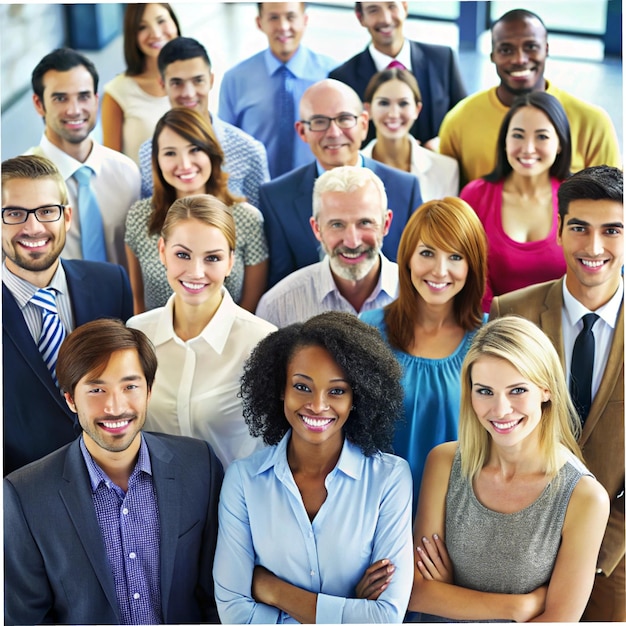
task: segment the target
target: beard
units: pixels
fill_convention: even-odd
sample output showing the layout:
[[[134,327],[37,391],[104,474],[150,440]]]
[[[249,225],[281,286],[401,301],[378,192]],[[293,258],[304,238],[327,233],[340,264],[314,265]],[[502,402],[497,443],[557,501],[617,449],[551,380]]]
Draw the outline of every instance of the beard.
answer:
[[[360,247],[355,249],[351,249],[344,247],[338,247],[331,251],[326,251],[330,258],[330,265],[333,272],[342,279],[353,281],[359,281],[366,277],[375,265],[378,259],[380,252],[380,247]],[[345,253],[350,254],[366,254],[365,258],[356,264],[345,264],[342,260],[341,255]]]

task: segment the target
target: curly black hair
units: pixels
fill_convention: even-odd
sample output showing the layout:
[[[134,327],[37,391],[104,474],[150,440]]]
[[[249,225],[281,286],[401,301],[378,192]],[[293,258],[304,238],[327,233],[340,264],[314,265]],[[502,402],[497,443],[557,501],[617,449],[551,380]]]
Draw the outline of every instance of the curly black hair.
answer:
[[[395,424],[402,415],[403,395],[400,366],[376,329],[364,323],[351,314],[332,311],[312,317],[308,321],[287,326],[265,337],[256,347],[244,365],[240,395],[243,401],[243,415],[253,437],[261,436],[267,445],[276,445],[290,428],[284,413],[284,396],[288,365],[295,353],[303,347],[318,346],[326,349],[343,371],[352,389],[354,405],[344,428],[346,438],[359,447],[367,457],[379,452],[391,452]]]

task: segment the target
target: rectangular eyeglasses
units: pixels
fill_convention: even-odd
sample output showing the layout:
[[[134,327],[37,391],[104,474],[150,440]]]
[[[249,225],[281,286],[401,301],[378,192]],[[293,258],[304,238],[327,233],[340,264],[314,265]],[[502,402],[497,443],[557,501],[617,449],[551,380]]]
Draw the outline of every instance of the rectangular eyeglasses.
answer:
[[[26,222],[30,214],[34,214],[37,221],[42,223],[59,221],[65,207],[66,206],[57,204],[51,204],[31,209],[27,209],[19,207],[8,207],[2,208],[2,220],[4,224],[11,225],[21,224]]]

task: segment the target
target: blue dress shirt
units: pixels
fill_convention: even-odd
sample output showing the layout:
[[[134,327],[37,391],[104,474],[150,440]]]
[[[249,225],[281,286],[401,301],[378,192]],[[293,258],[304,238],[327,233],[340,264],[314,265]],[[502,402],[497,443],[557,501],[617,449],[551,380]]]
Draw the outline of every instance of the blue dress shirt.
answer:
[[[137,462],[129,479],[126,493],[109,478],[89,453],[81,436],[80,446],[89,474],[95,511],[113,576],[116,594],[123,624],[162,624],[160,585],[160,533],[159,512],[153,482],[149,451],[142,435]]]
[[[292,431],[288,431],[278,445],[265,448],[246,458],[235,461],[226,472],[220,498],[218,538],[213,571],[218,612],[223,623],[297,623],[294,618],[274,607],[253,601],[251,594],[251,583],[255,564],[263,566],[285,581],[317,594],[316,623],[402,623],[412,587],[414,569],[411,524],[411,475],[406,461],[394,455],[382,454],[366,457],[358,447],[346,440],[337,465],[326,479],[327,497],[314,519],[310,521],[287,461],[287,446]],[[368,566],[381,558],[389,558],[396,568],[390,585],[376,601],[355,598],[355,588]]]
[[[289,87],[294,99],[294,117],[291,131],[296,134],[294,124],[299,118],[299,104],[303,93],[309,86],[327,77],[328,73],[336,66],[336,61],[327,56],[316,53],[301,45],[291,59],[285,64],[273,55],[269,48],[243,61],[225,73],[220,87],[219,108],[220,118],[240,128],[262,142],[266,147],[271,178],[276,177],[279,142],[280,116],[276,115],[275,104],[282,86],[281,68],[286,65],[293,78]],[[310,163],[314,157],[308,145],[294,136],[294,156],[292,169]]]

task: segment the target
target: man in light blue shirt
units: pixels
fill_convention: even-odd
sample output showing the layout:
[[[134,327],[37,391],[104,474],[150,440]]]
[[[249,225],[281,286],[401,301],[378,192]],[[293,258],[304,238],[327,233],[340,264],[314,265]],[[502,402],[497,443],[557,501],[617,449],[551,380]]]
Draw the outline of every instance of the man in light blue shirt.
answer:
[[[316,314],[331,310],[343,311],[355,314],[368,310],[380,308],[397,298],[398,282],[398,267],[381,253],[382,243],[392,219],[392,213],[387,207],[387,198],[383,183],[373,171],[367,168],[344,166],[325,171],[316,181],[313,192],[313,215],[310,220],[311,227],[325,254],[325,258],[318,263],[301,268],[283,279],[263,296],[255,313],[281,328],[295,322],[302,322]]]
[[[240,128],[262,142],[267,150],[270,174],[274,178],[295,168],[309,163],[313,158],[309,147],[298,140],[294,126],[297,116],[300,99],[306,88],[327,76],[336,63],[332,58],[316,53],[300,44],[308,21],[304,4],[299,2],[273,3],[258,3],[259,14],[256,20],[258,28],[267,36],[269,45],[267,49],[243,61],[225,73],[220,89],[219,114],[222,119]]]

